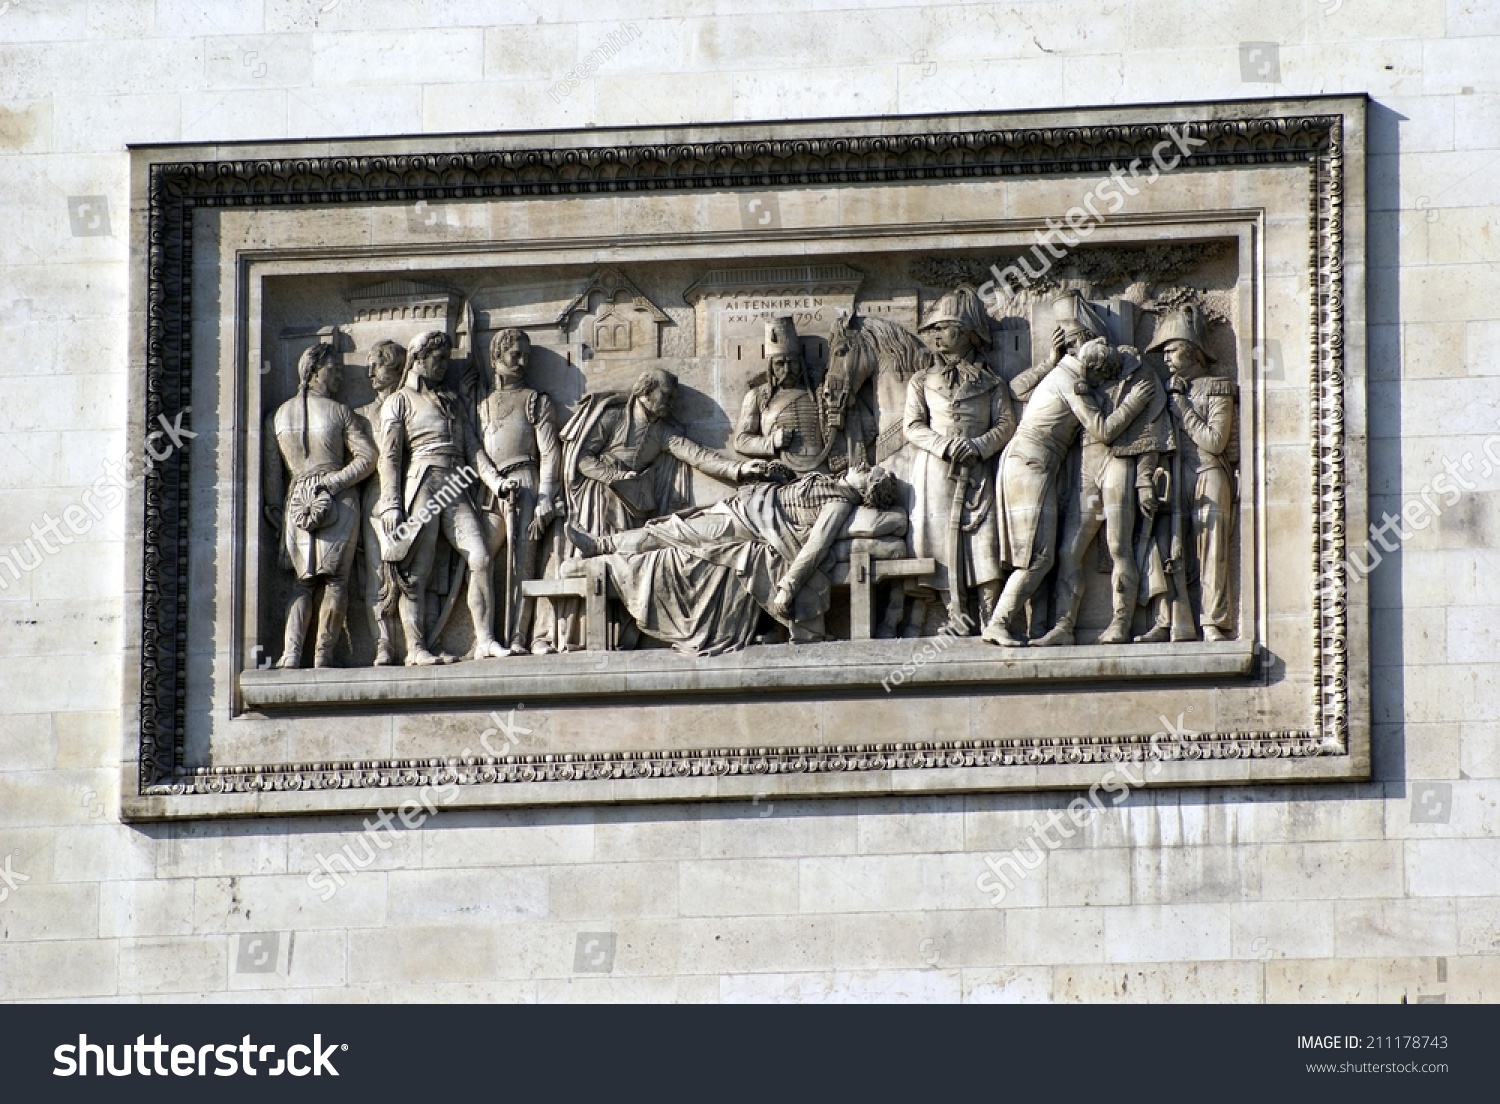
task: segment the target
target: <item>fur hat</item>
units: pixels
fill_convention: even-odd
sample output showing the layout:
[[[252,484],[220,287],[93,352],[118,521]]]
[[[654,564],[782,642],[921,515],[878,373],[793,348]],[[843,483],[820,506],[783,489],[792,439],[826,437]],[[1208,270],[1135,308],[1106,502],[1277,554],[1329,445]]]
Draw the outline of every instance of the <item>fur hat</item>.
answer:
[[[781,355],[800,361],[801,357],[800,341],[792,316],[784,316],[767,321],[765,331],[766,358],[769,360]]]

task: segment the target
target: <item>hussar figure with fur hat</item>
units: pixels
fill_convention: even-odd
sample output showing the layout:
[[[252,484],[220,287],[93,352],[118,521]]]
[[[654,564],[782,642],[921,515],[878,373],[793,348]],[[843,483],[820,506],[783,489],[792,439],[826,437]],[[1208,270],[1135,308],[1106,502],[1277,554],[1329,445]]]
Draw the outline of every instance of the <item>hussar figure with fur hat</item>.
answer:
[[[826,469],[828,454],[816,393],[809,385],[797,331],[792,317],[782,317],[767,321],[765,333],[768,379],[746,393],[732,446],[743,456],[767,460],[778,459],[797,473]]]
[[[296,591],[288,609],[280,668],[300,667],[313,610],[315,590],[322,589],[314,652],[314,667],[332,666],[343,634],[350,576],[356,552],[360,514],[358,484],[375,469],[377,448],[353,410],[338,399],[342,384],[342,363],[332,343],[317,343],[303,353],[298,364],[299,393],[281,405],[268,420],[263,437],[262,471],[266,520],[282,534],[280,561],[296,573]]]
[[[933,349],[932,361],[909,380],[904,417],[905,438],[917,449],[910,474],[914,492],[911,537],[913,555],[937,560],[937,571],[929,581],[915,588],[918,605],[909,622],[914,631],[967,635],[989,615],[1000,592],[1001,568],[995,518],[994,487],[995,459],[1012,435],[1017,424],[1007,383],[987,364],[982,352],[990,346],[989,318],[974,288],[962,286],[939,297],[918,328]],[[978,620],[970,618],[966,595],[978,594]]]
[[[1234,380],[1212,375],[1205,317],[1191,304],[1162,317],[1147,351],[1161,351],[1169,375],[1168,392],[1177,445],[1178,486],[1173,490],[1173,507],[1191,527],[1191,540],[1180,540],[1173,554],[1188,561],[1177,577],[1198,582],[1197,622],[1206,641],[1230,640],[1236,632],[1231,602],[1230,555],[1237,445]],[[1155,626],[1142,639],[1193,639],[1197,630],[1171,617],[1172,596],[1164,592],[1155,597]]]

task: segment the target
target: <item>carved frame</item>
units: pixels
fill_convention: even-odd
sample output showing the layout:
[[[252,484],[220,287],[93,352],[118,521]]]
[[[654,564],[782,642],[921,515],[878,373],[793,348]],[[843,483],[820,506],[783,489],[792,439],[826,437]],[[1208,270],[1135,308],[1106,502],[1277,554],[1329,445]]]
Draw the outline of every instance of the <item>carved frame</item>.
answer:
[[[1308,725],[1298,729],[1202,733],[1169,764],[1163,783],[1361,778],[1369,773],[1369,729],[1363,580],[1345,577],[1345,536],[1364,527],[1363,97],[1308,100],[786,124],[741,124],[634,132],[534,135],[526,146],[487,149],[484,136],[278,145],[244,151],[146,149],[133,152],[133,351],[132,440],[191,404],[193,212],[200,208],[339,205],[378,202],[857,184],[869,182],[973,180],[1093,172],[1149,154],[1170,123],[1205,141],[1184,162],[1191,167],[1280,166],[1309,174],[1311,202],[1307,217],[1315,377],[1308,401],[1313,429],[1308,472],[1317,513],[1309,553],[1316,576],[1336,580],[1316,598],[1313,625],[1316,700]],[[132,820],[386,807],[416,787],[458,786],[461,806],[748,796],[755,793],[873,792],[870,784],[827,783],[833,776],[879,775],[874,792],[1086,786],[1091,764],[1147,760],[1162,754],[1146,734],[1130,740],[1033,737],[767,749],[739,748],[510,757],[457,763],[429,759],[189,767],[184,759],[190,450],[178,450],[148,471],[134,501],[127,560],[138,642],[127,643],[123,808]],[[1362,275],[1356,287],[1345,280],[1353,264]]]

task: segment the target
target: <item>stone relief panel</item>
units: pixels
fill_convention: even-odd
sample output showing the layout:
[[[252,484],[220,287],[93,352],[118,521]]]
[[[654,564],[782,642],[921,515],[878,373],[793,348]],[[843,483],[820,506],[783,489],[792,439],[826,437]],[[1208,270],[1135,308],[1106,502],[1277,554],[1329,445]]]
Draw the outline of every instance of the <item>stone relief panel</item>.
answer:
[[[620,650],[669,646],[688,655],[711,655],[756,645],[872,638],[973,637],[1003,648],[1235,640],[1239,635],[1235,488],[1239,481],[1234,260],[1223,242],[1181,248],[1170,286],[1146,275],[1110,299],[1094,298],[1143,251],[1128,244],[1096,250],[1087,274],[982,297],[973,282],[943,289],[920,280],[974,267],[932,256],[863,258],[870,273],[848,264],[711,269],[698,276],[678,262],[640,268],[639,280],[692,306],[694,358],[661,357],[660,329],[676,324],[625,271],[608,266],[574,278],[578,292],[545,324],[566,281],[485,272],[452,289],[392,277],[344,293],[341,316],[318,327],[308,308],[322,297],[291,280],[266,296],[283,361],[264,389],[262,515],[275,531],[253,586],[263,597],[259,640],[283,640],[276,668],[436,664],[589,650],[583,583],[594,569],[608,593],[596,642]],[[853,610],[850,556],[870,557],[882,576]],[[333,541],[334,559],[309,551]],[[333,510],[339,494],[362,504]]]
[[[1363,456],[1347,437],[1347,357],[1364,349],[1347,324],[1344,161],[1363,118],[1267,106],[1244,121],[1194,123],[1208,152],[1143,195],[1140,206],[1058,256],[1040,246],[1072,192],[1046,173],[1153,149],[1159,126],[1023,132],[936,123],[851,149],[832,134],[776,148],[774,157],[831,156],[847,173],[906,149],[910,165],[797,227],[799,177],[784,179],[779,226],[762,235],[655,180],[652,157],[707,154],[621,146],[598,165],[634,164],[653,233],[634,243],[602,175],[567,201],[531,188],[524,151],[468,161],[469,192],[427,193],[467,212],[453,241],[416,235],[380,205],[421,198],[429,160],[403,153],[297,165],[294,174],[352,173],[316,201],[369,205],[374,237],[320,240],[297,210],[236,201],[224,180],[278,172],[284,161],[142,170],[143,234],[186,259],[182,199],[204,178],[188,297],[168,294],[173,269],[147,265],[139,282],[164,336],[195,300],[239,303],[235,332],[193,323],[199,351],[190,362],[146,336],[139,371],[149,413],[168,387],[214,413],[216,432],[186,465],[163,464],[143,503],[142,669],[138,815],[195,815],[190,798],[221,795],[217,808],[361,807],[367,796],[306,796],[459,778],[464,803],[727,796],[770,774],[778,792],[840,792],[861,772],[959,771],[920,785],[959,789],[1073,784],[1084,765],[1160,754],[1151,738],[1174,704],[1209,718],[1210,729],[1174,746],[1171,781],[1356,776],[1367,767],[1367,718],[1352,715],[1351,580],[1335,595],[1306,584],[1329,576]],[[462,727],[504,703],[549,711],[550,730],[509,754],[472,755]],[[1306,343],[1304,379],[1266,377],[1257,364],[1268,331]],[[764,747],[717,744],[714,710],[741,709]],[[915,152],[958,135],[980,153],[968,172]],[[873,728],[851,727],[845,701],[903,702]],[[191,572],[160,573],[173,532],[197,548]],[[799,701],[813,728],[756,724]],[[192,608],[191,628],[174,648],[159,627]],[[503,221],[518,238],[484,237]]]

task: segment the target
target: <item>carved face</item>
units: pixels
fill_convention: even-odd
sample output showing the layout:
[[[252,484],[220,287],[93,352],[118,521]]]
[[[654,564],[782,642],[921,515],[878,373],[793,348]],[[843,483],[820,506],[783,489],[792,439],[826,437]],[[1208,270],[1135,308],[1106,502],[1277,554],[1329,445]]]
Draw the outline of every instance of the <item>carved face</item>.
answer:
[[[675,401],[675,388],[669,383],[663,382],[654,390],[641,394],[641,403],[650,421],[661,421],[670,415]]]
[[[1182,340],[1174,340],[1167,343],[1163,350],[1165,363],[1170,373],[1188,379],[1198,378],[1206,373],[1206,364],[1201,354],[1192,343]]]
[[[436,385],[441,383],[446,375],[450,350],[443,348],[437,348],[419,358],[416,364],[417,369],[420,374],[429,384]]]
[[[367,361],[368,377],[372,386],[377,392],[384,393],[394,390],[399,384],[402,365],[398,359],[372,354]]]
[[[950,320],[939,322],[928,328],[926,332],[930,337],[931,344],[936,352],[942,355],[957,357],[966,357],[973,350],[973,337],[959,322]]]
[[[769,367],[771,379],[778,386],[786,385],[795,386],[802,384],[803,372],[800,358],[784,355],[777,355],[770,358]]]
[[[330,397],[336,397],[340,392],[342,384],[342,363],[338,357],[329,357],[314,375],[310,384],[310,389]]]
[[[523,335],[502,332],[495,340],[491,349],[492,361],[496,375],[507,381],[518,381],[523,377],[530,352],[530,340]]]
[[[1076,354],[1083,344],[1094,337],[1094,335],[1076,324],[1066,324],[1058,328],[1063,336],[1064,350],[1069,354]]]

